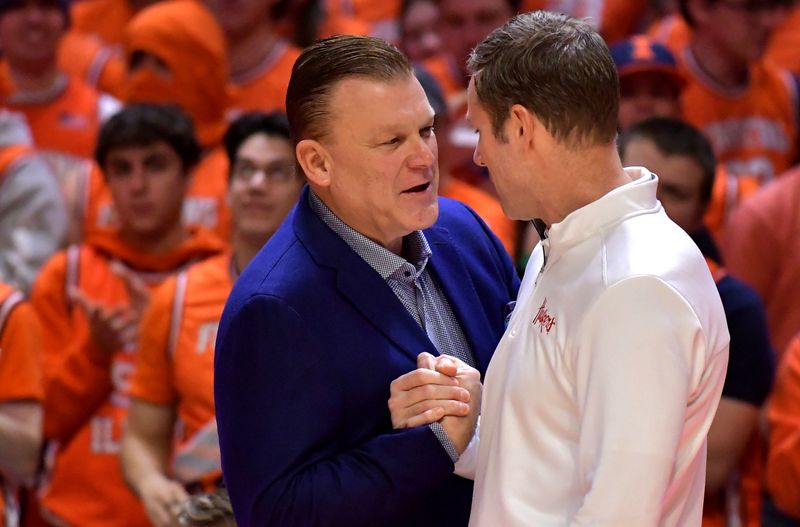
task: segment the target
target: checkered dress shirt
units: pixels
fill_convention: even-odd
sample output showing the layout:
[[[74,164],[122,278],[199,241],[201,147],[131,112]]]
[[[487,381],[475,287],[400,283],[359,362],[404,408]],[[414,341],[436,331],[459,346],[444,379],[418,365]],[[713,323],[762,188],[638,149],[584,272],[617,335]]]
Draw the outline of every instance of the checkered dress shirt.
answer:
[[[403,239],[403,250],[404,258],[395,254],[348,226],[330,210],[314,192],[308,192],[311,209],[372,268],[382,277],[408,312],[425,332],[439,353],[454,356],[474,367],[475,361],[463,331],[448,302],[438,285],[426,268],[432,252],[423,233],[419,231],[412,232]],[[440,423],[434,423],[430,426],[454,462],[459,456]]]

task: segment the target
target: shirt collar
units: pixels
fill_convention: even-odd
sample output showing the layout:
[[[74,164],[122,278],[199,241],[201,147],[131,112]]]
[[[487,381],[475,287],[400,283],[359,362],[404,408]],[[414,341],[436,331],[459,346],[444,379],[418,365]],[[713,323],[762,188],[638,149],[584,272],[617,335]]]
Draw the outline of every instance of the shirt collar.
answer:
[[[397,255],[360,233],[345,223],[329,209],[316,193],[309,190],[309,204],[311,208],[323,221],[329,227],[369,265],[385,280],[394,274],[404,265],[409,263],[415,267],[418,276],[424,270],[427,263],[432,254],[430,247],[423,233],[419,230],[414,231],[403,238],[403,251],[407,259]]]
[[[547,236],[551,242],[554,251],[558,245],[560,252],[602,231],[606,230],[635,215],[656,212],[662,208],[656,197],[658,178],[644,167],[631,167],[624,170],[634,180],[614,189],[595,201],[575,210],[560,222],[550,226],[547,231]]]

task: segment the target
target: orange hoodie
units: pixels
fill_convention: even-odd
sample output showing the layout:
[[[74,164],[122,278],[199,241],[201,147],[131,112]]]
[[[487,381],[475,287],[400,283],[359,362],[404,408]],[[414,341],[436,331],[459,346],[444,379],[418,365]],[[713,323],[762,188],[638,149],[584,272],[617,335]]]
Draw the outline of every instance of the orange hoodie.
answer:
[[[201,144],[206,148],[218,145],[227,127],[225,112],[231,101],[232,92],[228,84],[229,73],[224,35],[213,16],[206,8],[193,0],[165,0],[143,9],[130,22],[125,31],[124,44],[126,55],[129,62],[135,52],[144,52],[158,58],[165,63],[170,72],[170,76],[165,76],[146,66],[128,73],[123,90],[123,99],[127,102],[172,102],[177,104],[192,117]]]
[[[95,233],[90,244],[71,247],[53,257],[44,267],[33,288],[31,302],[42,320],[47,320],[43,334],[45,438],[52,441],[47,461],[49,478],[40,491],[44,515],[56,524],[115,527],[148,526],[149,522],[139,500],[128,488],[123,479],[118,458],[122,425],[126,415],[128,402],[128,386],[137,349],[122,349],[110,355],[94,346],[90,338],[88,322],[83,310],[68,299],[67,291],[74,286],[92,300],[107,306],[131,306],[126,283],[112,269],[112,262],[117,262],[139,277],[151,290],[173,273],[193,262],[214,255],[223,248],[216,237],[204,230],[193,230],[189,237],[168,253],[159,255],[144,253],[122,242],[114,232]]]

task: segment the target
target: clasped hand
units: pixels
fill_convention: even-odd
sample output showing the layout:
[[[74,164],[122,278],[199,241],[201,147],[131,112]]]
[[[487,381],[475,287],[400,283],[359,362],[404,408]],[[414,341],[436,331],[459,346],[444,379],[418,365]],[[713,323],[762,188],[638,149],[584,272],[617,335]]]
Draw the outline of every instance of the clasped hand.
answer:
[[[479,372],[462,361],[454,357],[443,355],[436,357],[428,353],[421,353],[417,359],[417,369],[398,378],[390,384],[390,398],[388,403],[394,428],[410,428],[440,422],[457,452],[461,454],[468,444],[474,432],[477,419],[479,414],[482,389]]]

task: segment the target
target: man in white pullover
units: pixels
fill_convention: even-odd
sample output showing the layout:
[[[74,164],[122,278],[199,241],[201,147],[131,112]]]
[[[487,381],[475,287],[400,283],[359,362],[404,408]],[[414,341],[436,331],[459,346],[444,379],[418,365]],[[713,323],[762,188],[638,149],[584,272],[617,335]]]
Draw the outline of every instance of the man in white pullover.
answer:
[[[488,167],[506,213],[513,219],[533,220],[542,240],[530,257],[516,307],[485,375],[479,427],[456,465],[457,473],[476,479],[470,526],[692,527],[701,524],[706,458],[706,436],[720,397],[727,364],[729,336],[720,299],[704,259],[690,238],[668,218],[656,198],[657,178],[644,168],[623,169],[615,145],[619,90],[615,66],[602,39],[583,21],[552,13],[536,12],[517,16],[487,37],[470,55],[469,118],[479,135],[474,162]],[[435,409],[446,402],[435,375],[421,368],[394,381],[390,406],[396,427],[414,426],[432,419],[465,419],[463,410]],[[427,357],[419,364],[438,369],[440,374],[454,374],[453,360]],[[460,363],[457,379],[476,374]],[[467,442],[461,437],[452,437],[458,449]],[[476,411],[472,396],[469,419]]]

